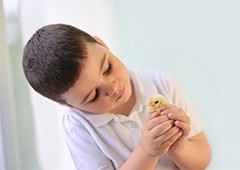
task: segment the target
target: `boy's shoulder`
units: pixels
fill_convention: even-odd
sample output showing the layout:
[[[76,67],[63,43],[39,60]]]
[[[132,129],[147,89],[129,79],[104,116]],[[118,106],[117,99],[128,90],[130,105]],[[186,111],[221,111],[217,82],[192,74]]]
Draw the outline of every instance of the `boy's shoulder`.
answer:
[[[129,72],[131,76],[142,77],[142,78],[146,78],[150,79],[155,82],[156,81],[164,82],[168,82],[172,80],[173,80],[173,79],[172,75],[167,72],[163,71],[155,70],[147,70],[133,69],[129,69]]]
[[[177,82],[173,76],[167,72],[163,71],[153,70],[143,70],[133,69],[135,70],[130,70],[131,73],[130,74],[133,81],[134,82],[135,81],[135,88],[139,89],[143,88],[145,94],[146,89],[149,91],[154,91],[156,95],[158,93],[165,95],[163,96],[167,97],[165,96],[170,96],[170,92],[171,94],[179,86]],[[136,87],[136,86],[140,86],[138,87]]]

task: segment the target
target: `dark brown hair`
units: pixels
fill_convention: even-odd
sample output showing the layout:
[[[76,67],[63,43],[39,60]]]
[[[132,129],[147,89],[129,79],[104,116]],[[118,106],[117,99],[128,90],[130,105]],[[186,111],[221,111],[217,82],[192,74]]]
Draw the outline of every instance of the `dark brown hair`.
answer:
[[[35,91],[48,98],[57,102],[62,103],[66,103],[61,97],[61,95],[74,85],[80,74],[81,70],[84,66],[84,61],[87,56],[86,43],[97,43],[97,41],[91,36],[85,32],[72,26],[63,24],[51,24],[53,25],[48,25],[41,28],[34,33],[24,48],[23,60],[22,63],[24,72],[27,79],[31,86]]]

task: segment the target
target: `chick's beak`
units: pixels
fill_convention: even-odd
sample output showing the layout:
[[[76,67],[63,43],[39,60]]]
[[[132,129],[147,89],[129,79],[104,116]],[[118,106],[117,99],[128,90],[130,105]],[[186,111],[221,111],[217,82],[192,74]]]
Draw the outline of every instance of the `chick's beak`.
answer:
[[[154,106],[154,102],[150,101],[149,104],[149,106],[153,107]]]

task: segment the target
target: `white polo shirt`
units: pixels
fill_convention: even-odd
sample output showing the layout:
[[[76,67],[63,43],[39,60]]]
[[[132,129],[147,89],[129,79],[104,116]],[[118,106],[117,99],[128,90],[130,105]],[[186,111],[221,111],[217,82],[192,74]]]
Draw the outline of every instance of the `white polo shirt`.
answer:
[[[141,139],[141,131],[143,124],[147,118],[146,108],[150,97],[156,94],[162,94],[170,103],[182,108],[191,119],[191,129],[189,137],[193,136],[204,130],[205,126],[198,113],[194,108],[190,101],[176,81],[168,74],[163,72],[149,72],[134,70],[129,70],[130,75],[133,83],[137,101],[129,116],[126,116],[118,114],[107,113],[98,115],[83,112],[76,109],[68,109],[65,115],[63,115],[62,124],[66,142],[71,154],[77,169],[96,170],[110,170],[119,168],[128,158]],[[178,169],[166,156],[162,156],[159,161],[156,169]]]

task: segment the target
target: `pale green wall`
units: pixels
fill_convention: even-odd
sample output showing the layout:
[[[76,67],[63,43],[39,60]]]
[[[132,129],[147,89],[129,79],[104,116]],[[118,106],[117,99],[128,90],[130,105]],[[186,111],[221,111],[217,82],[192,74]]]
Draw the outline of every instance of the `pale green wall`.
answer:
[[[25,78],[23,74],[22,65],[22,60],[23,48],[21,36],[21,26],[19,20],[18,0],[9,2],[5,1],[4,9],[5,13],[4,21],[6,32],[6,41],[4,45],[8,48],[8,55],[4,56],[6,58],[10,61],[8,68],[10,73],[7,78],[11,79],[11,83],[13,100],[11,105],[5,107],[13,107],[10,109],[14,110],[14,114],[12,120],[6,121],[7,119],[3,122],[3,132],[7,133],[8,124],[13,122],[17,135],[13,142],[7,137],[2,140],[6,143],[17,142],[17,145],[20,159],[19,167],[24,170],[27,169],[39,169],[38,161],[37,160],[35,146],[33,116],[32,112],[28,86]],[[6,145],[4,149],[5,149],[5,153],[6,169],[16,169],[11,166],[15,164],[15,160],[11,159],[11,157],[6,156],[8,152]],[[8,113],[5,112],[1,114],[8,116]],[[2,64],[7,64],[6,62]]]
[[[17,138],[15,115],[15,111],[14,107],[12,79],[11,74],[10,59],[8,55],[8,49],[6,41],[6,35],[4,19],[3,6],[2,2],[0,0],[0,38],[1,36],[0,43],[0,98],[0,145],[1,143],[0,150],[0,169],[17,169],[20,167],[19,154]]]
[[[210,141],[213,153],[212,161],[208,169],[231,170],[240,168],[239,156],[240,146],[240,136],[238,132],[238,122],[240,118],[239,110],[240,98],[240,75],[239,77],[240,69],[239,65],[240,61],[240,1],[225,1],[221,0],[207,1],[189,1],[185,0],[181,1],[175,0],[170,1],[142,0],[120,0],[115,2],[117,21],[116,20],[120,41],[120,48],[121,54],[116,54],[130,67],[145,69],[163,70],[171,73],[179,81],[203,116],[208,126],[206,133]]]

